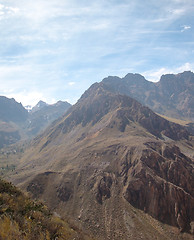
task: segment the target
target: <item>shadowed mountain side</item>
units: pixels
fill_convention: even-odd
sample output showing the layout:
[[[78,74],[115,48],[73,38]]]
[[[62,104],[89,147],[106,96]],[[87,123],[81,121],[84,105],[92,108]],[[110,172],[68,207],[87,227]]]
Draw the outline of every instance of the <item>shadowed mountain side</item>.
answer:
[[[194,146],[188,145],[190,136],[184,127],[170,122],[155,114],[148,108],[143,106],[135,100],[127,96],[111,93],[105,85],[96,83],[89,88],[75,105],[69,109],[65,115],[55,122],[42,134],[35,139],[31,147],[27,149],[18,166],[11,178],[16,184],[30,192],[36,198],[43,199],[52,208],[63,216],[68,216],[79,226],[93,234],[98,239],[124,240],[133,239],[161,239],[179,239],[177,229],[169,226],[177,227],[182,231],[192,232],[193,212],[193,187],[192,160],[184,155],[176,145],[176,141],[181,140],[185,142],[185,152],[189,147],[191,152]],[[190,234],[181,234],[180,239],[193,239]],[[161,221],[161,224],[145,213]]]
[[[27,110],[23,107],[21,103],[16,102],[13,98],[11,99],[7,98],[3,96],[0,96],[0,120],[6,122],[23,123],[27,120],[28,114]]]
[[[127,74],[124,78],[114,77],[110,77],[106,78],[101,82],[107,85],[113,92],[127,95],[132,97],[136,99],[143,104],[147,106],[156,112],[170,117],[180,118],[194,120],[194,73],[188,71],[176,75],[172,74],[167,74],[162,76],[159,82],[155,83],[146,80],[144,77],[139,74]]]
[[[13,98],[11,99],[7,98],[3,96],[0,96],[0,148],[1,148],[8,145],[13,144],[19,141],[22,137],[21,131],[20,130],[20,126],[25,124],[25,121],[26,123],[28,117],[28,113],[22,105],[21,103],[16,102]]]

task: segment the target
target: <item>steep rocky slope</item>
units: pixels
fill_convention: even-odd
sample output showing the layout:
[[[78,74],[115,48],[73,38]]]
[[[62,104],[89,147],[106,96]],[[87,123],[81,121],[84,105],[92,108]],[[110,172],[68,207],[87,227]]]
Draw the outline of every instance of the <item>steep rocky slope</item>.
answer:
[[[42,134],[35,139],[31,147],[26,150],[17,168],[11,177],[12,181],[31,193],[33,197],[43,199],[52,208],[63,216],[68,216],[79,226],[92,234],[98,239],[192,239],[191,233],[194,219],[193,218],[194,195],[193,190],[193,151],[192,138],[184,127],[166,120],[159,116],[130,97],[112,93],[107,85],[100,83],[91,86],[74,106],[70,108],[64,116],[54,123]],[[180,146],[184,143],[182,150],[176,146],[178,142]],[[188,233],[180,234],[178,229]]]
[[[112,77],[105,78],[102,82],[108,86],[111,90],[117,93],[124,94],[132,97],[136,99],[144,105],[149,107],[156,112],[170,117],[181,118],[185,118],[194,121],[194,73],[190,72],[185,72],[178,74],[167,74],[162,76],[159,82],[155,83],[147,81],[144,77],[139,74],[127,74],[124,78]]]

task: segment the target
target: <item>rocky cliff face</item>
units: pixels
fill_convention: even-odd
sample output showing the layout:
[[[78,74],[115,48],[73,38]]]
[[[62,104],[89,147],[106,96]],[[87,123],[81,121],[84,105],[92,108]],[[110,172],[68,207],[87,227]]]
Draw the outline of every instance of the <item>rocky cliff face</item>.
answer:
[[[32,193],[34,197],[42,199],[63,216],[69,216],[73,221],[84,229],[94,235],[98,239],[129,239],[140,238],[142,234],[144,239],[155,239],[156,235],[160,239],[168,239],[168,232],[165,227],[160,228],[156,222],[146,219],[144,214],[133,209],[139,209],[156,219],[165,224],[176,227],[182,232],[192,232],[194,199],[193,194],[193,173],[192,160],[181,153],[180,149],[172,144],[166,143],[159,141],[150,141],[146,138],[143,144],[141,139],[131,135],[130,144],[129,137],[125,136],[126,137],[116,142],[116,139],[105,139],[102,143],[102,138],[99,137],[97,142],[92,138],[86,148],[79,141],[79,147],[82,149],[77,152],[74,147],[69,147],[69,151],[65,150],[66,157],[62,157],[59,164],[57,157],[55,159],[55,164],[60,166],[60,170],[49,172],[41,172],[30,177],[25,186],[28,191]],[[171,236],[171,239],[177,239],[177,234]],[[192,235],[185,235],[187,239],[192,239]],[[152,236],[153,226],[157,229]],[[44,149],[44,155],[49,153]],[[24,167],[23,172],[27,173]],[[35,166],[35,171],[39,170]],[[127,132],[126,135],[131,133]]]
[[[121,170],[121,174],[123,177],[123,182],[125,187],[124,194],[125,198],[134,206],[139,208],[163,222],[179,227],[181,231],[184,231],[190,229],[190,223],[193,221],[194,199],[193,191],[194,185],[192,161],[190,159],[180,152],[179,148],[175,146],[156,146],[156,143],[146,143],[149,148],[142,151],[140,159],[133,159],[133,153],[134,149],[130,150],[124,163],[122,163]]]

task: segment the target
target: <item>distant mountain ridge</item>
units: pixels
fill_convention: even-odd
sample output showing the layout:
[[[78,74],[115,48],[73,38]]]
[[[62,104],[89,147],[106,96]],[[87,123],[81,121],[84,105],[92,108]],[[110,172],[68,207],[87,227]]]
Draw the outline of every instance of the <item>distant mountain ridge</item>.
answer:
[[[16,102],[14,98],[10,99],[4,96],[0,96],[0,149],[4,146],[9,145],[15,143],[24,138],[27,138],[35,136],[41,131],[45,129],[51,122],[55,120],[59,117],[62,116],[71,105],[70,103],[59,101],[52,105],[50,105],[42,101],[40,101],[32,110],[28,110],[23,107],[21,103]]]
[[[32,108],[32,110],[30,111],[34,112],[39,110],[49,105],[50,104],[48,104],[45,102],[41,100]]]
[[[22,106],[22,104],[15,101],[15,99],[10,99],[3,96],[0,96],[0,149],[4,146],[12,144],[20,140],[21,138],[20,129],[19,131],[19,126],[24,125],[28,118],[28,113],[26,109]]]
[[[194,73],[188,71],[178,74],[167,74],[162,76],[159,82],[154,83],[146,80],[142,75],[129,73],[124,78],[114,77],[110,76],[102,80],[102,83],[106,84],[109,89],[117,93],[128,95],[142,103],[142,104],[147,106],[156,112],[170,117],[180,118],[194,120]]]
[[[10,99],[6,97],[2,96],[0,96],[0,120],[2,121],[9,122],[20,123],[26,121],[28,117],[28,113],[26,109],[22,106],[22,104],[15,101],[16,100],[12,98]]]
[[[71,106],[72,105],[67,102],[59,101],[57,103],[53,104],[48,104],[42,101],[39,101],[37,105],[34,107],[32,109],[29,113],[29,122],[27,126],[28,132],[29,134],[33,136],[37,135],[40,131],[42,131],[50,124],[55,120],[63,115]]]

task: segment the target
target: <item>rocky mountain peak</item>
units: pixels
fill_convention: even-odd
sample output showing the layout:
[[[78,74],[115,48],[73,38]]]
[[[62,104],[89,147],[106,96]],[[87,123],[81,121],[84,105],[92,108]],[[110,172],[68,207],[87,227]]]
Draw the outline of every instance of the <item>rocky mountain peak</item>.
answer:
[[[161,86],[165,84],[169,84],[165,87],[169,87],[171,85],[173,88],[174,84],[177,88],[174,90],[175,94],[177,89],[178,91],[180,87],[180,91],[183,91],[182,87],[184,87],[184,89],[187,89],[188,87],[187,83],[188,84],[194,84],[194,73],[190,71],[185,71],[185,72],[177,74],[168,74],[162,75],[160,81],[156,84],[159,86]]]
[[[32,112],[38,111],[39,110],[45,107],[46,106],[47,106],[49,105],[45,102],[41,100],[32,108]]]
[[[123,79],[127,80],[126,79],[129,81],[139,81],[137,80],[142,81],[140,80],[145,81],[146,81],[145,77],[140,74],[136,73],[135,74],[133,73],[128,73]]]
[[[67,134],[69,133],[78,126],[86,129],[82,136],[87,136],[88,132],[87,127],[89,126],[97,129],[100,127],[100,131],[111,128],[115,128],[120,132],[125,132],[126,127],[132,124],[137,124],[144,128],[146,131],[156,137],[163,139],[163,136],[167,137],[174,140],[184,139],[188,139],[189,134],[185,128],[177,124],[169,122],[156,114],[147,107],[144,106],[132,98],[128,96],[115,93],[111,92],[108,86],[102,82],[93,84],[82,96],[78,102],[67,111],[63,118],[59,120],[59,124],[56,124],[56,126],[50,129],[48,140],[43,146],[42,149],[50,143],[53,139],[57,138],[60,133]]]

